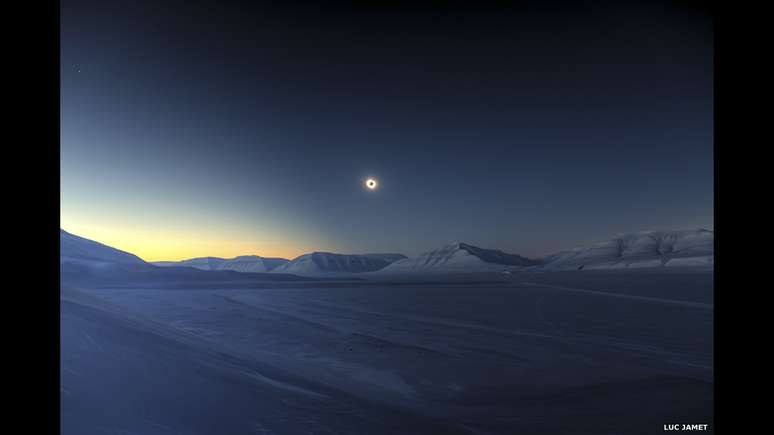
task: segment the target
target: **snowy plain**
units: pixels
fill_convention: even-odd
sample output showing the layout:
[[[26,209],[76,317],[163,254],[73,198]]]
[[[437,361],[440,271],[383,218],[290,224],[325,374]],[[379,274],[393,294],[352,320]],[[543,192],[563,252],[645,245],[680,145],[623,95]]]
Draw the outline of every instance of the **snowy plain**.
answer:
[[[433,279],[419,277],[388,281],[273,282],[259,288],[236,282],[193,286],[134,284],[63,287],[61,293],[61,418],[63,434],[104,433],[170,434],[435,433],[507,434],[522,433],[630,434],[659,432],[663,424],[674,420],[712,424],[713,343],[712,273],[700,268],[663,269],[636,271],[583,271],[503,274],[464,274]]]
[[[641,434],[661,432],[665,423],[684,422],[713,425],[713,266],[699,258],[711,252],[711,234],[691,232],[678,234],[650,233],[562,255],[571,270],[531,267],[529,258],[459,244],[429,254],[419,261],[392,256],[388,261],[407,264],[399,274],[366,272],[374,260],[328,254],[295,263],[305,270],[362,270],[323,278],[281,273],[252,273],[176,266],[156,267],[134,255],[61,231],[60,416],[62,434],[515,434]],[[680,267],[576,269],[579,258],[587,266],[599,260],[650,261],[656,258],[685,261]]]

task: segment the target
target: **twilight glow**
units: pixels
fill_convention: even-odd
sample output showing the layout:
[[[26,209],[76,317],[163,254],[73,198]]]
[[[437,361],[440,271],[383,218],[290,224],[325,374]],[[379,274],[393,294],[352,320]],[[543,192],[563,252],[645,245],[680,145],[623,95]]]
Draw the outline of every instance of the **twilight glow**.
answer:
[[[535,256],[607,239],[612,235],[639,230],[713,227],[713,65],[711,24],[682,12],[643,6],[636,10],[572,10],[573,22],[537,10],[527,18],[470,15],[447,21],[426,10],[397,29],[385,14],[367,12],[354,21],[341,15],[322,20],[310,11],[295,11],[278,6],[247,14],[234,3],[218,6],[219,19],[187,23],[176,14],[155,15],[152,2],[121,9],[120,15],[108,3],[71,1],[63,5],[61,27],[61,226],[68,231],[135,253],[147,260],[176,260],[199,256],[256,255],[290,257],[314,250],[351,253],[396,252],[413,255],[457,240]],[[374,172],[390,182],[386,185],[362,182]]]

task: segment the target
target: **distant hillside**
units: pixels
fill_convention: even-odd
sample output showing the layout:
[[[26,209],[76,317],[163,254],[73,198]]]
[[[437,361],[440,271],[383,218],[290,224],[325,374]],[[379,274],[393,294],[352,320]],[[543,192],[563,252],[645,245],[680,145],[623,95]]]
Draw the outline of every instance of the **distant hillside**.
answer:
[[[305,254],[298,257],[286,264],[275,268],[273,272],[287,273],[305,276],[314,276],[347,273],[358,273],[376,271],[384,268],[397,259],[406,257],[399,254],[373,254],[355,255],[339,254],[323,252],[313,252],[315,253]]]
[[[242,282],[253,283],[264,281],[297,281],[306,279],[298,276],[276,273],[238,273],[232,270],[205,271],[190,267],[169,266],[159,267],[145,262],[135,255],[60,230],[60,275],[61,283],[84,285],[128,284],[177,285],[185,283],[200,285]]]
[[[246,255],[228,259],[209,257],[196,258],[179,261],[169,261],[153,262],[152,265],[163,267],[170,267],[174,266],[181,267],[192,267],[197,269],[214,271],[219,270],[230,270],[240,272],[269,272],[290,261],[282,258],[268,258],[252,255]]]
[[[700,229],[698,230],[668,231],[651,231],[621,235],[611,240],[589,246],[561,252],[547,257],[543,259],[545,269],[610,269],[652,267],[714,266],[714,231]]]
[[[407,258],[405,255],[396,253],[376,253],[374,254],[362,254],[363,256],[373,258],[381,259],[386,261],[390,263],[403,259]]]
[[[625,234],[605,242],[561,252],[539,259],[533,259],[494,249],[486,249],[463,243],[454,243],[409,259],[400,254],[389,253],[353,255],[319,252],[302,255],[292,260],[254,256],[241,256],[230,259],[205,257],[175,262],[163,262],[147,263],[135,255],[66,232],[60,231],[60,267],[63,279],[133,279],[192,280],[243,279],[266,280],[295,279],[300,276],[319,277],[361,274],[372,276],[387,274],[498,272],[509,270],[570,270],[675,267],[714,267],[714,231],[700,229],[677,231],[653,231]]]
[[[479,248],[465,243],[457,243],[424,253],[414,258],[409,258],[397,261],[382,270],[383,273],[411,273],[434,272],[465,272],[501,270],[505,267],[511,266],[526,267],[540,265],[541,261],[527,258],[519,255],[507,253],[499,250]]]

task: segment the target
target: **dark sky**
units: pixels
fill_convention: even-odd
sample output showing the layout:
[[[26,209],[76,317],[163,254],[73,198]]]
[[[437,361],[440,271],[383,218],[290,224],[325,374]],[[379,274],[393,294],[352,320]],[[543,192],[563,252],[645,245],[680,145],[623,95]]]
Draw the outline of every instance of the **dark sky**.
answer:
[[[293,256],[313,249],[352,253],[396,251],[411,255],[457,241],[535,256],[609,238],[619,233],[644,230],[713,227],[713,28],[710,14],[690,2],[596,2],[592,8],[575,2],[431,2],[356,2],[340,5],[220,1],[61,1],[61,111],[62,228],[131,251],[148,260],[247,254]],[[380,179],[380,189],[368,193],[361,184],[368,175]]]

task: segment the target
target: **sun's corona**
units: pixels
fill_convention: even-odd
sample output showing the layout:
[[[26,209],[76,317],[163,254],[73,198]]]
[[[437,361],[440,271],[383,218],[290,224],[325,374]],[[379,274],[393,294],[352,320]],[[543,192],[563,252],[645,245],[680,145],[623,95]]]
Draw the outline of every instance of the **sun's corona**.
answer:
[[[373,178],[370,178],[365,181],[365,185],[367,189],[371,190],[375,190],[378,186],[378,184],[377,180]]]

